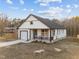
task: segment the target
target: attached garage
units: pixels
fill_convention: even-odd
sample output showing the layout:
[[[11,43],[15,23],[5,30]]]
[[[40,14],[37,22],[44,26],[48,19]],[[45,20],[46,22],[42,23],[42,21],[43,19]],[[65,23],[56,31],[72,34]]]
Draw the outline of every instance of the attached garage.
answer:
[[[28,31],[20,31],[20,39],[25,41],[28,40]]]

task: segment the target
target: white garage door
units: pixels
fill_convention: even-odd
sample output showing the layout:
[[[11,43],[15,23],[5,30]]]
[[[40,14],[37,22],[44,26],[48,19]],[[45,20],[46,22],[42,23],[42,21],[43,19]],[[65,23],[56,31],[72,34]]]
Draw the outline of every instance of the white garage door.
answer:
[[[27,31],[21,31],[21,40],[27,40],[28,36],[28,35]]]

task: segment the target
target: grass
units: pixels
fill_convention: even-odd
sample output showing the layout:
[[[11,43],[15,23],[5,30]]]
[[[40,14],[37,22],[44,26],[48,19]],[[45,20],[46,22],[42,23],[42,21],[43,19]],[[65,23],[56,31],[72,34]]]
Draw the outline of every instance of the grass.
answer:
[[[43,43],[33,42],[28,44],[24,44],[22,43],[11,46],[0,48],[0,59],[79,59],[79,43],[77,42],[75,42],[70,39],[65,39],[67,40],[63,40],[53,43],[54,44],[49,44]],[[35,54],[34,51],[37,50],[39,49],[43,49],[46,51],[40,54]],[[57,52],[54,48],[58,48],[63,50],[61,52]]]
[[[17,39],[17,35],[14,33],[6,33],[1,36],[0,37],[0,41],[7,41],[16,40]]]
[[[73,37],[66,37],[68,38],[64,38],[70,41],[79,43],[79,38]]]

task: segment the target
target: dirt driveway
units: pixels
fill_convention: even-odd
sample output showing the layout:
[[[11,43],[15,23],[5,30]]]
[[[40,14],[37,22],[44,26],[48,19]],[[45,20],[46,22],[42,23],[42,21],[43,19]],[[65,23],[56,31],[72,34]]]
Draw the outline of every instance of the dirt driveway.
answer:
[[[22,40],[14,40],[14,41],[2,42],[0,42],[0,47],[4,47],[16,44],[21,43],[22,43]]]
[[[35,43],[21,44],[21,43],[16,45],[4,47],[2,48],[0,48],[0,59],[79,59],[79,43],[70,41],[71,40],[64,40],[51,44],[39,43]],[[44,49],[45,51],[43,53],[39,54],[35,54],[34,51],[39,49]],[[61,52],[57,52],[54,48],[58,48],[62,50]]]

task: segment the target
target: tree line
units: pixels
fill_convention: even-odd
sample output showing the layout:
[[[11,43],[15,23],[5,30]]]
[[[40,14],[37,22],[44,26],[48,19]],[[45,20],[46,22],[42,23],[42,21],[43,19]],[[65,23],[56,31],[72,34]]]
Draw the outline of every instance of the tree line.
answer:
[[[18,27],[21,21],[20,19],[15,19],[17,18],[12,19],[3,14],[0,14],[0,35],[4,34],[4,33],[6,29],[7,28],[14,27]]]
[[[67,30],[67,36],[75,36],[79,35],[79,16],[74,16],[68,19],[64,19],[63,21],[57,19],[53,19],[52,22],[54,22],[64,26]],[[0,15],[0,34],[3,33],[3,32],[5,28],[5,27],[9,26],[7,27],[11,26],[9,27],[15,27],[16,25],[16,27],[20,25],[21,22],[23,22],[23,20],[14,18],[13,20],[8,18],[8,17],[4,15],[5,16]]]

